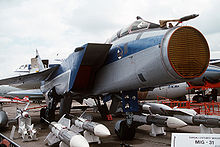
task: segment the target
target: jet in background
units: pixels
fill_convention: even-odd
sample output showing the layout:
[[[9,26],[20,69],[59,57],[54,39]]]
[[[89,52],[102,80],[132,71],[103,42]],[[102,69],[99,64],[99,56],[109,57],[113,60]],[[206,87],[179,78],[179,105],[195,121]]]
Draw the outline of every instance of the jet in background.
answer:
[[[36,89],[24,90],[10,86],[6,85],[2,85],[1,87],[0,85],[0,95],[1,97],[5,97],[14,98],[12,97],[24,98],[26,96],[32,101],[41,101],[45,99],[44,95],[43,94],[40,89]]]
[[[5,96],[6,97],[16,97],[21,98],[28,97],[31,101],[35,101],[36,103],[36,101],[41,102],[39,101],[45,100],[45,98],[43,94],[40,89],[33,89],[29,90],[21,90],[8,92]]]
[[[169,20],[161,21],[160,25],[146,21],[139,17],[129,26],[120,30],[103,44],[89,43],[77,48],[59,65],[32,73],[0,80],[0,84],[4,85],[7,84],[26,89],[40,88],[43,93],[46,97],[48,107],[45,111],[45,117],[48,119],[53,119],[55,114],[56,106],[60,101],[60,116],[70,112],[72,98],[80,102],[84,98],[93,97],[97,102],[100,113],[104,112],[105,106],[100,103],[100,100],[115,94],[122,98],[124,112],[131,114],[138,111],[137,89],[151,89],[172,83],[179,83],[185,81],[189,81],[200,76],[205,72],[209,62],[209,48],[206,40],[202,34],[195,28],[188,26],[178,26],[179,23],[196,17],[199,15],[190,15],[177,20],[176,26],[168,27],[166,25]]]
[[[21,90],[21,89],[14,87],[6,85],[2,85],[1,87],[0,85],[0,96],[2,96],[2,97],[6,95],[8,93],[12,91],[17,91]]]
[[[20,86],[15,86],[15,87],[7,85],[3,85],[1,86],[0,87],[0,96],[5,97],[13,97],[24,98],[26,95],[30,100],[35,101],[40,101],[46,98],[44,96],[40,89],[34,89],[24,90],[20,88],[15,88]],[[36,50],[36,57],[31,59],[31,64],[25,64],[21,65],[18,69],[15,70],[13,74],[16,75],[24,75],[26,74],[38,72],[43,70],[47,68],[53,67],[54,66],[58,64],[49,64],[49,60],[41,60],[40,56],[39,55],[38,50]]]

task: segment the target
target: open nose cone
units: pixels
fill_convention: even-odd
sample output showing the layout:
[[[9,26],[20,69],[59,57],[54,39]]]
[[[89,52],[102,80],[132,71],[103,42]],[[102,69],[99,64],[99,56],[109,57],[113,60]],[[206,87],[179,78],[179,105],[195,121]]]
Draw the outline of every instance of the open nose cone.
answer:
[[[167,122],[167,126],[170,128],[179,128],[187,126],[187,124],[183,121],[177,118],[173,117],[168,117]]]
[[[94,134],[99,137],[104,138],[110,136],[111,134],[107,127],[101,124],[100,124],[96,126],[95,126],[94,130]]]
[[[72,137],[70,141],[70,147],[89,147],[89,144],[85,138],[81,135],[76,135]]]

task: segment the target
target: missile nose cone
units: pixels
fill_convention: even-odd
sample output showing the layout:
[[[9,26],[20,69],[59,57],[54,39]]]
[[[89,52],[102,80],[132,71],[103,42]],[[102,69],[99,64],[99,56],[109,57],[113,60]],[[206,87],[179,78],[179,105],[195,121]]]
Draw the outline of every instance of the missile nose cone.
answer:
[[[70,147],[89,147],[89,145],[86,139],[81,135],[76,135],[72,137],[70,141]]]
[[[111,134],[107,127],[101,124],[97,124],[99,125],[95,126],[94,130],[94,134],[99,137],[104,138],[110,136]]]
[[[142,109],[148,111],[150,110],[150,106],[145,104],[143,104]]]
[[[187,124],[183,121],[177,118],[173,117],[168,117],[167,122],[167,126],[170,128],[179,128],[187,126]]]

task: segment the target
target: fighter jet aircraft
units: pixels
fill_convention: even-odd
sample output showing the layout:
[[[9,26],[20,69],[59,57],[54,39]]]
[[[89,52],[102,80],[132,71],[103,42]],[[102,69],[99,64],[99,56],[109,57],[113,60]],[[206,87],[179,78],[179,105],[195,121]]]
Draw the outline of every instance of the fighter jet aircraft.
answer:
[[[203,35],[196,29],[190,26],[178,26],[179,23],[196,17],[199,15],[191,15],[176,20],[176,26],[170,27],[165,26],[170,20],[161,21],[161,25],[146,21],[139,17],[129,26],[120,30],[103,44],[89,43],[77,48],[59,65],[36,72],[20,76],[0,80],[1,85],[6,84],[13,85],[22,88],[40,88],[45,95],[48,107],[45,111],[45,117],[48,119],[54,118],[57,103],[60,102],[60,117],[65,113],[69,113],[71,105],[72,99],[76,99],[81,102],[83,98],[91,97],[97,100],[99,111],[103,111],[101,104],[99,100],[109,96],[109,94],[115,93],[122,97],[124,112],[132,113],[138,111],[137,92],[138,89],[151,89],[162,85],[166,85],[170,83],[178,83],[184,81],[188,81],[201,76],[205,71],[208,65],[210,56],[207,42]]]
[[[35,89],[25,88],[21,86],[21,87],[18,86],[20,85],[13,85],[11,86],[7,85],[4,85],[0,86],[0,96],[5,97],[17,97],[22,98],[26,96],[28,96],[31,101],[38,101],[45,99],[43,94],[40,89]],[[49,60],[41,60],[40,56],[39,55],[38,50],[36,50],[36,57],[31,59],[31,64],[24,64],[22,65],[11,74],[18,76],[19,76],[27,74],[32,73],[38,72],[50,67],[52,67],[57,65],[59,64],[49,64]],[[27,90],[22,90],[24,89],[29,89]],[[16,88],[17,87],[18,87],[20,88]]]

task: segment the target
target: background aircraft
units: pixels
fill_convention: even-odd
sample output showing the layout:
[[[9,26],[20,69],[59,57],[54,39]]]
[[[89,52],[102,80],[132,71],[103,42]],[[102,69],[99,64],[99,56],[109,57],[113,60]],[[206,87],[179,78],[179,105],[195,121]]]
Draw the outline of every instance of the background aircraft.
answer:
[[[21,90],[21,89],[14,87],[6,85],[2,85],[1,87],[0,85],[0,96],[5,96],[8,92]]]
[[[0,87],[0,96],[5,97],[13,97],[24,98],[26,95],[32,101],[40,101],[45,99],[44,95],[43,94],[40,89],[35,89],[23,88],[26,89],[30,89],[28,90],[24,90],[20,88],[15,88],[20,86],[18,85],[14,85],[15,87],[7,85],[3,85],[1,86]],[[27,74],[32,73],[38,72],[43,70],[60,64],[59,63],[58,61],[56,64],[49,64],[49,60],[41,60],[41,59],[37,50],[36,51],[36,57],[31,59],[31,64],[24,64],[22,65],[13,72],[13,76],[14,75],[18,76]]]

